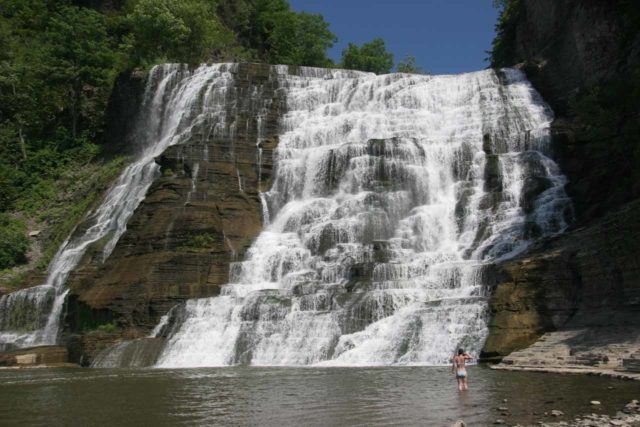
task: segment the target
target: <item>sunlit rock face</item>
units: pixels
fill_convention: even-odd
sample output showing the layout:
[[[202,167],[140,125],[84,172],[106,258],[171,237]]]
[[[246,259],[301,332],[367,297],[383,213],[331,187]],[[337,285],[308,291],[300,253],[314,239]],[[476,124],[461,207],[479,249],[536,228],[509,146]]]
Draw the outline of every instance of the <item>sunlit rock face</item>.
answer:
[[[486,71],[456,76],[375,75],[348,71],[273,67],[279,87],[286,99],[286,112],[279,122],[278,145],[273,154],[274,170],[270,190],[260,194],[264,228],[242,260],[231,264],[229,281],[217,297],[191,300],[175,309],[158,335],[168,338],[158,366],[299,365],[443,364],[458,346],[479,352],[487,335],[487,284],[492,281],[490,263],[519,254],[537,237],[563,231],[571,208],[562,188],[566,181],[548,155],[551,112],[518,70]],[[258,131],[255,142],[260,147],[262,136]]]

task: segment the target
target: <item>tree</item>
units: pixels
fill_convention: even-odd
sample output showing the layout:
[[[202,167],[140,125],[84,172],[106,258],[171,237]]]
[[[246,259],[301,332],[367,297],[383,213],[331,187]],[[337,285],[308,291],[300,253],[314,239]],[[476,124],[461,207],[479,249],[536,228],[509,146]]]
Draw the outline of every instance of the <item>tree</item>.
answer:
[[[67,104],[71,117],[71,135],[74,139],[78,137],[79,122],[83,117],[83,106],[90,94],[84,92],[87,85],[97,88],[109,88],[113,73],[113,67],[116,57],[106,30],[106,23],[104,15],[90,9],[71,6],[66,6],[52,16],[48,23],[47,38],[51,43],[48,47],[48,54],[44,56],[44,67],[49,82],[63,86],[68,94]]]
[[[386,51],[385,43],[381,38],[377,38],[369,42],[364,44],[360,47],[350,42],[348,46],[342,53],[341,66],[344,68],[372,72],[379,74],[389,73],[393,66],[393,54]]]
[[[425,71],[421,67],[416,64],[416,57],[409,55],[402,60],[398,63],[396,67],[396,71],[400,73],[419,74],[431,74]]]
[[[222,24],[217,14],[217,2],[206,0],[139,0],[126,18],[129,34],[126,39],[132,51],[132,66],[142,66],[162,62],[185,62],[194,64],[208,61],[220,56],[222,50],[230,50],[238,47],[234,34]]]
[[[270,47],[268,58],[269,62],[274,63],[322,67],[331,66],[332,63],[325,53],[333,45],[337,37],[328,29],[329,25],[321,15],[310,14],[302,12],[298,14],[290,11],[280,14],[268,39]]]

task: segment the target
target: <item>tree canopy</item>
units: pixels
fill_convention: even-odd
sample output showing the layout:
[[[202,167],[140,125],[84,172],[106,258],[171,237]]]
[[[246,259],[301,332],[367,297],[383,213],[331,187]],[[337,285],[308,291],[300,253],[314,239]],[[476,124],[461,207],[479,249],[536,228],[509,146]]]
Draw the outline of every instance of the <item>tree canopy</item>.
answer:
[[[425,72],[416,62],[416,57],[409,55],[402,59],[396,66],[396,71],[400,73],[421,74],[430,74],[430,72]]]
[[[384,40],[380,38],[376,38],[369,42],[364,44],[360,47],[352,43],[348,44],[347,48],[343,50],[341,64],[342,68],[372,72],[378,74],[382,74],[389,73],[393,67],[393,54],[387,51]]]

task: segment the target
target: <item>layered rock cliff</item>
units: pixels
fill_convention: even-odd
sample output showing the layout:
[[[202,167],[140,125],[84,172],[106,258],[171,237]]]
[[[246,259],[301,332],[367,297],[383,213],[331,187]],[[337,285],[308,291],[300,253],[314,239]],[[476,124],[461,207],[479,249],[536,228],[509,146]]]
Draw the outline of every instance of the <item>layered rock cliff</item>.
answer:
[[[229,262],[240,257],[262,228],[262,207],[259,193],[269,188],[272,168],[272,151],[277,142],[277,122],[284,104],[269,65],[242,64],[233,70],[234,86],[228,90],[225,113],[236,131],[223,137],[206,129],[192,132],[187,140],[167,148],[156,160],[163,175],[152,184],[144,200],[127,223],[127,229],[106,261],[101,263],[102,249],[99,243],[88,251],[81,267],[70,275],[65,331],[69,335],[72,359],[86,363],[105,346],[124,338],[135,338],[147,335],[169,308],[186,299],[216,295],[229,276]],[[139,82],[143,75],[131,75],[120,79],[109,110],[112,118],[121,128],[110,127],[112,142],[119,151],[132,149],[136,144],[135,122],[140,119],[138,115],[144,85]]]
[[[534,85],[557,112],[553,127],[555,155],[568,180],[567,191],[574,201],[576,212],[575,226],[567,234],[542,241],[519,258],[499,265],[491,305],[491,332],[485,348],[485,356],[501,358],[514,351],[536,343],[533,349],[517,360],[520,365],[552,366],[619,366],[636,348],[639,338],[630,326],[640,324],[640,200],[640,184],[633,178],[638,166],[633,147],[619,135],[637,123],[638,99],[631,96],[619,101],[631,104],[629,117],[621,116],[616,129],[608,129],[608,134],[589,132],[590,123],[586,123],[577,111],[576,100],[589,96],[597,100],[597,94],[616,84],[627,82],[640,62],[640,36],[634,19],[632,2],[523,0],[516,2],[507,35],[511,53],[500,65],[515,65],[523,68]],[[609,106],[593,102],[601,111],[616,114]],[[547,357],[555,352],[559,357]],[[546,341],[555,343],[541,346]]]

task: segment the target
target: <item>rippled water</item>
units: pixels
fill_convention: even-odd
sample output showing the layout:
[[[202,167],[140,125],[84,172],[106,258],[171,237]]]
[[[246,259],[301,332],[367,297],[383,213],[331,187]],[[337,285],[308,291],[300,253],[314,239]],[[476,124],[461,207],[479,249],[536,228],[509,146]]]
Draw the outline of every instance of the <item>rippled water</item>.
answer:
[[[498,418],[504,418],[508,424],[532,423],[545,418],[543,412],[561,408],[567,417],[595,411],[588,401],[596,399],[604,403],[596,410],[612,414],[633,398],[638,398],[640,388],[637,383],[591,377],[493,371],[482,367],[470,367],[470,392],[460,394],[448,369],[428,367],[383,367],[377,368],[229,368],[173,370],[38,370],[0,371],[0,425],[117,425],[121,426],[162,425],[250,425],[273,426],[303,425],[318,426],[373,425],[415,425],[434,426],[449,425],[459,418],[473,426],[492,424]],[[509,416],[499,415],[498,406],[508,406]]]

